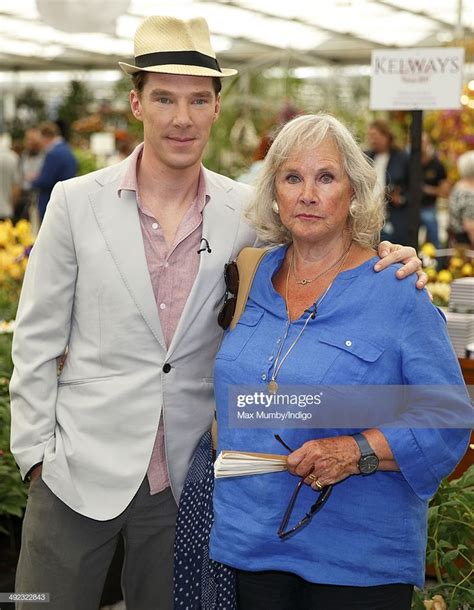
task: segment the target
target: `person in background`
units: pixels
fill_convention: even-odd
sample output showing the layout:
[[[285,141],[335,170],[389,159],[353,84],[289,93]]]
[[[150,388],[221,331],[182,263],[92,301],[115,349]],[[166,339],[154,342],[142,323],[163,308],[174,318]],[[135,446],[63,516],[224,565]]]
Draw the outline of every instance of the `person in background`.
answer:
[[[449,193],[449,184],[447,180],[447,174],[444,166],[435,153],[435,149],[429,135],[424,131],[422,135],[421,152],[422,173],[423,185],[423,192],[421,201],[420,220],[420,224],[426,228],[426,241],[432,243],[437,249],[440,247],[439,238],[436,204],[438,197],[447,197]]]
[[[460,178],[453,188],[451,192],[449,200],[450,222],[450,232],[455,244],[465,244],[474,249],[474,151],[469,151],[458,157],[457,166]]]
[[[19,165],[19,158],[17,154],[10,149],[5,147],[0,144],[0,221],[9,219],[13,219],[14,215],[15,207],[19,199],[21,184],[21,179]]]
[[[42,222],[54,186],[59,182],[66,180],[75,176],[77,172],[77,161],[70,147],[60,134],[60,129],[55,123],[49,122],[40,124],[39,129],[41,136],[43,150],[45,154],[44,161],[38,174],[30,180],[32,187],[38,190],[38,209],[40,220]]]
[[[33,127],[26,130],[23,142],[23,150],[20,156],[21,186],[21,193],[19,202],[15,211],[15,222],[22,218],[26,219],[30,219],[30,215],[37,204],[37,195],[32,186],[32,180],[39,174],[44,161],[44,153],[42,147],[42,138],[41,133],[38,128]]]
[[[373,161],[377,176],[377,180],[380,187],[385,190],[387,196],[386,203],[386,217],[384,226],[381,233],[381,238],[404,243],[408,241],[408,207],[407,196],[409,176],[409,158],[407,153],[395,146],[393,134],[388,123],[383,120],[375,120],[369,126],[367,134],[369,149],[366,153]]]

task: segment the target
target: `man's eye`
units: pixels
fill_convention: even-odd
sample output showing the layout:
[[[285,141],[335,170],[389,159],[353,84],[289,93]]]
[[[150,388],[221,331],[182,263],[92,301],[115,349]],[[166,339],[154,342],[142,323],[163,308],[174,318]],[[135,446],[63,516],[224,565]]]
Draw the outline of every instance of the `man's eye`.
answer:
[[[194,104],[197,105],[203,105],[207,104],[207,99],[203,98],[198,98],[194,100]]]
[[[168,98],[164,97],[159,97],[157,101],[161,104],[170,104],[171,102],[172,101]]]

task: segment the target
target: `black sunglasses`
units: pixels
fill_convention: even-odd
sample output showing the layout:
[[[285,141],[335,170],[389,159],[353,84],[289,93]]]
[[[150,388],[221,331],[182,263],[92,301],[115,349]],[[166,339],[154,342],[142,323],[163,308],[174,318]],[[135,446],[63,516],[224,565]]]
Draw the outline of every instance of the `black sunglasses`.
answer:
[[[297,497],[302,486],[303,486],[305,477],[302,477],[297,484],[288,505],[278,529],[278,536],[283,539],[293,534],[308,524],[314,515],[321,510],[327,501],[333,489],[333,485],[329,485],[316,492],[319,493],[319,497],[302,519],[293,527],[287,530],[287,526],[295,505]],[[293,451],[282,439],[278,434],[275,434],[275,439],[287,449],[291,454]]]
[[[224,271],[224,275],[226,290],[224,297],[224,302],[218,314],[218,325],[225,330],[230,326],[235,312],[239,282],[239,275],[237,263],[233,261],[225,265]]]

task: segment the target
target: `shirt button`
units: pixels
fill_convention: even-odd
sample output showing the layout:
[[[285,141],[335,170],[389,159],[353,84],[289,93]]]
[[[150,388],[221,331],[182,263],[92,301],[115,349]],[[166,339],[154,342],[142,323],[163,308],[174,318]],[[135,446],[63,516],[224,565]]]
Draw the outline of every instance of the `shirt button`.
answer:
[[[268,359],[269,362],[272,362],[273,360],[273,356],[270,356]]]
[[[351,347],[352,345],[352,341],[348,340],[345,343],[345,344],[347,347]]]
[[[159,306],[161,310],[167,309],[166,308],[166,304],[162,303],[161,302],[160,306]]]
[[[165,363],[162,368],[162,369],[164,373],[168,373],[170,372],[172,367],[171,366],[169,363]]]
[[[279,338],[276,343],[279,344],[281,343],[281,338]]]
[[[264,382],[267,378],[267,376],[264,372],[261,376],[261,378]]]
[[[152,224],[152,228],[155,230],[159,228],[159,224],[155,222],[153,223]]]
[[[169,267],[169,263],[167,262],[165,262],[164,265],[165,268],[168,268]]]

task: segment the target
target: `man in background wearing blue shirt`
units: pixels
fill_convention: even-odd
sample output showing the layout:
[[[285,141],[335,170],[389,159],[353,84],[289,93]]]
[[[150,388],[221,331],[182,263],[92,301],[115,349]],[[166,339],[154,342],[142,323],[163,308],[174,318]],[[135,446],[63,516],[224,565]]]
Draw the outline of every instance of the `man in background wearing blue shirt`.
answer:
[[[57,125],[51,122],[47,122],[39,126],[45,152],[46,153],[43,165],[39,173],[32,181],[32,187],[38,189],[38,207],[40,219],[42,221],[54,186],[58,182],[74,177],[77,171],[77,161],[69,146],[60,135],[60,131]]]

